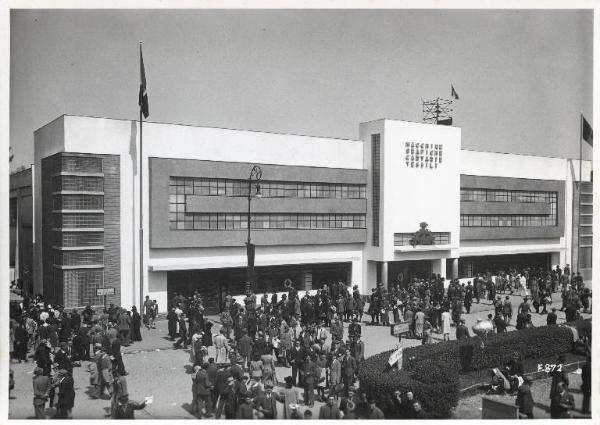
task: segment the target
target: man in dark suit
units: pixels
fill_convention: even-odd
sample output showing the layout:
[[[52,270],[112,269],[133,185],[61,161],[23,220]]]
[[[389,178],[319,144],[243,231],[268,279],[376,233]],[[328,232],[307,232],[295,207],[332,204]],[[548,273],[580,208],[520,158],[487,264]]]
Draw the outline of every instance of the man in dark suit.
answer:
[[[586,357],[586,361],[582,367],[582,375],[581,373],[582,381],[581,390],[583,395],[582,410],[582,414],[589,414],[590,412],[591,384],[591,357],[589,353]]]
[[[194,413],[199,417],[208,417],[212,416],[212,400],[211,395],[212,385],[209,379],[207,371],[209,364],[205,363],[199,367],[193,379],[192,391],[193,393],[193,405]]]
[[[575,408],[573,396],[568,391],[564,382],[559,382],[558,384],[556,393],[553,396],[551,400],[551,404],[550,408],[551,412],[551,418],[571,418],[570,411]]]
[[[524,377],[524,382],[518,389],[516,400],[516,405],[519,406],[519,413],[530,419],[534,419],[533,412],[533,400],[530,387],[531,383],[531,379],[528,377]]]
[[[364,359],[364,343],[361,339],[361,338],[360,334],[358,334],[355,341],[353,345],[353,356],[355,359],[358,366]]]
[[[277,419],[277,398],[275,394],[273,394],[273,385],[270,383],[265,383],[265,393],[258,395],[255,399],[255,405],[258,410],[263,413],[265,419]]]
[[[340,419],[340,412],[339,408],[335,403],[335,396],[332,394],[327,397],[327,403],[320,408],[319,415],[319,419]]]
[[[351,356],[349,348],[348,350],[347,348],[345,356],[342,361],[342,376],[344,384],[344,395],[348,396],[348,388],[352,385],[356,371],[357,367],[356,360]]]
[[[555,325],[557,322],[557,317],[556,310],[558,310],[554,307],[550,310],[552,310],[547,316],[547,325]]]
[[[468,329],[465,324],[465,320],[464,319],[460,319],[459,323],[456,329],[456,336],[457,340],[468,338],[470,337]]]
[[[118,369],[120,375],[125,376],[129,374],[125,370],[125,368],[122,357],[121,350],[121,342],[119,338],[113,338],[111,344],[110,350],[110,354],[115,358],[115,364]]]
[[[311,358],[310,354],[306,353],[305,360],[303,365],[304,379],[304,403],[308,406],[312,408],[314,405],[314,390],[316,383],[317,375],[317,371],[316,364]]]
[[[564,365],[565,361],[565,356],[561,354],[557,358],[557,366],[550,374],[552,379],[551,384],[550,399],[552,400],[553,396],[558,392],[558,387],[561,382],[564,383],[566,389],[569,385],[569,380],[568,373],[565,369]]]
[[[72,363],[70,359],[66,352],[68,344],[65,342],[60,342],[60,349],[55,353],[54,362],[58,369],[64,369],[68,371],[72,371]]]
[[[302,349],[298,340],[296,340],[293,346],[290,351],[290,355],[292,368],[292,378],[294,386],[303,386],[303,382],[302,377],[298,378],[298,371],[301,370],[303,362],[305,355],[304,350]]]

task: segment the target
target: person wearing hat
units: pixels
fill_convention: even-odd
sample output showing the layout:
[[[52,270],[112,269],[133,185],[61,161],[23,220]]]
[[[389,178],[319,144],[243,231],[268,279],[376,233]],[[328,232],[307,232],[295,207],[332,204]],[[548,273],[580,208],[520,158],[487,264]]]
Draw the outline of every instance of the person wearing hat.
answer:
[[[39,367],[35,367],[33,374],[33,404],[36,419],[46,419],[45,410],[45,405],[48,400],[49,393],[51,386],[49,376],[45,375],[43,369]]]
[[[252,401],[252,397],[250,393],[246,393],[240,397],[239,402],[237,408],[235,419],[254,419]]]
[[[68,346],[67,342],[63,341],[64,342],[60,342],[59,348],[56,352],[54,358],[54,362],[59,369],[64,369],[70,371],[72,371],[73,366],[71,360],[67,354],[67,346]]]
[[[113,373],[113,381],[112,385],[113,387],[113,391],[111,397],[111,418],[115,419],[115,409],[117,404],[120,397],[124,395],[128,395],[127,382],[126,377],[119,374],[118,370],[114,368]]]
[[[264,419],[277,419],[277,395],[273,393],[273,384],[269,383],[265,383],[265,390],[264,394],[260,394],[254,399],[255,403],[256,409],[264,415]]]
[[[134,411],[143,409],[146,405],[146,400],[140,403],[133,401],[129,400],[128,395],[122,395],[118,400],[115,410],[115,415],[114,419],[135,419]]]
[[[532,381],[530,377],[524,376],[523,379],[523,384],[519,386],[515,403],[519,408],[519,414],[529,419],[533,419],[533,408],[534,404],[530,386]]]
[[[57,374],[57,379],[52,385],[53,387],[57,387],[59,392],[58,400],[56,404],[56,414],[53,419],[71,419],[71,412],[74,405],[75,394],[74,387],[74,382],[70,372],[64,369],[60,369]]]
[[[552,380],[551,382],[550,399],[557,393],[558,389],[558,385],[562,382],[565,384],[565,388],[569,386],[569,377],[565,367],[565,356],[562,354],[558,355],[556,363],[557,367],[553,369],[550,373]]]
[[[358,316],[355,314],[352,319],[352,321],[349,325],[348,330],[349,337],[354,340],[361,336],[361,326],[358,322]]]
[[[552,307],[551,311],[547,316],[547,325],[556,325],[557,323],[557,316],[556,311],[557,311],[556,307]]]
[[[225,411],[225,419],[235,419],[237,414],[237,404],[238,398],[234,389],[235,381],[233,377],[229,376],[227,379],[227,384],[225,388],[224,392],[220,397],[221,399],[219,403],[218,409],[218,413],[216,417],[219,420],[221,412]]]
[[[556,419],[561,418],[571,418],[570,410],[575,410],[574,398],[572,394],[570,394],[565,383],[561,381],[558,383],[555,394],[552,396],[551,401],[550,409],[551,413],[551,418]]]

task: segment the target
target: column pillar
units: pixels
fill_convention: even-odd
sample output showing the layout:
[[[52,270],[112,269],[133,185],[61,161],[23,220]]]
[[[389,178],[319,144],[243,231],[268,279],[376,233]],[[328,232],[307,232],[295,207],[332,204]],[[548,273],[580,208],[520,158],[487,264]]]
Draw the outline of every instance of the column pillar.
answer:
[[[452,261],[452,279],[454,279],[458,278],[458,258],[453,258]]]
[[[384,261],[382,262],[381,263],[381,283],[385,286],[383,287],[387,287],[388,283],[388,262]]]
[[[435,274],[439,274],[444,277],[445,277],[446,264],[446,260],[445,258],[441,258],[441,259],[430,260],[432,261],[432,273]]]
[[[312,290],[312,271],[310,270],[302,270],[302,279],[304,286],[305,290],[308,291]]]

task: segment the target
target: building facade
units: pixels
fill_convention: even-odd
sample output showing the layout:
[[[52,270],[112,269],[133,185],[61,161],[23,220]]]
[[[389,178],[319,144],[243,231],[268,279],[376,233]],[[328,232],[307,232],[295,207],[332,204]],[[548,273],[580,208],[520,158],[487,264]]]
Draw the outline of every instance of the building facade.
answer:
[[[379,282],[391,284],[436,273],[446,277],[470,277],[488,270],[494,272],[512,265],[554,266],[573,262],[574,231],[579,225],[579,211],[573,208],[580,162],[564,159],[461,150],[460,128],[383,119],[359,124],[359,141],[155,123],[143,123],[142,171],[139,167],[140,131],[138,122],[64,115],[35,132],[35,165],[39,171],[34,177],[36,243],[34,247],[35,289],[51,299],[68,307],[102,303],[95,289],[114,286],[115,292],[107,300],[127,307],[140,304],[145,295],[157,300],[162,312],[174,292],[189,294],[195,290],[202,292],[208,306],[216,306],[225,293],[242,295],[246,279],[246,242],[248,230],[248,178],[253,165],[261,166],[260,198],[252,197],[250,215],[251,240],[256,246],[256,292],[283,292],[283,280],[290,279],[299,290],[314,290],[335,279],[355,284],[365,293]],[[414,233],[426,225],[434,239],[434,244],[414,244]],[[581,225],[587,230],[577,234],[581,243],[592,233],[586,205],[582,203]],[[583,181],[591,181],[591,163],[583,162]],[[143,262],[140,266],[140,226],[143,230]],[[140,170],[142,177],[142,227],[140,223]],[[582,261],[591,264],[591,254]]]

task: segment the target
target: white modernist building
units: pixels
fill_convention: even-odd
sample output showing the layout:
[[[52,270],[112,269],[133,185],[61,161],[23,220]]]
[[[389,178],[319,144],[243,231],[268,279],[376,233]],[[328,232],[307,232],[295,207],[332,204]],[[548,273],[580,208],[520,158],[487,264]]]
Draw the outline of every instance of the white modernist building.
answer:
[[[579,162],[566,159],[462,150],[460,128],[382,119],[360,124],[359,141],[156,123],[143,123],[142,171],[139,166],[139,122],[63,115],[35,132],[35,201],[34,290],[67,307],[101,303],[95,289],[114,286],[115,292],[108,301],[125,306],[139,305],[146,294],[157,301],[162,311],[173,292],[190,293],[198,289],[215,306],[224,293],[243,294],[245,280],[249,174],[254,164],[262,168],[261,197],[251,199],[251,238],[256,247],[255,265],[258,292],[283,291],[282,282],[289,277],[300,290],[316,289],[334,279],[358,285],[363,293],[380,282],[393,284],[433,273],[448,277],[469,277],[488,270],[528,264],[547,267],[579,261],[578,268],[586,272],[591,254],[591,190],[582,187],[581,215],[574,194]],[[140,288],[139,221],[140,170],[143,178],[143,274]],[[426,222],[435,243],[410,244],[421,223]],[[591,181],[591,163],[583,162],[583,181]],[[581,255],[576,252],[578,237]]]

